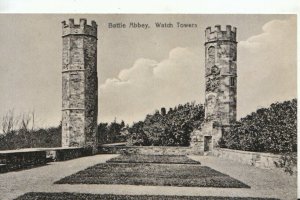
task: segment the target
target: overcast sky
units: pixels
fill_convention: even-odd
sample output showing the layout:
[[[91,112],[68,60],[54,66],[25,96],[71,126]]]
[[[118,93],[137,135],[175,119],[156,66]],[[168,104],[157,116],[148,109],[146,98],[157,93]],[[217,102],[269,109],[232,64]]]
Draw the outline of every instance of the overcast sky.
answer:
[[[128,123],[144,119],[145,115],[163,106],[168,107],[193,101],[204,103],[204,31],[207,26],[222,25],[223,30],[227,24],[237,27],[238,38],[238,103],[237,108],[238,118],[243,117],[260,107],[269,106],[272,102],[288,100],[296,97],[296,17],[292,15],[36,15],[11,15],[1,14],[0,19],[0,71],[0,116],[4,115],[9,109],[14,109],[16,113],[25,112],[35,109],[38,125],[42,127],[58,125],[61,118],[61,53],[62,47],[61,34],[61,21],[71,18],[87,18],[88,22],[94,19],[98,24],[98,66],[99,88],[99,122],[112,121],[115,117]],[[150,24],[150,29],[108,29],[108,23],[128,23],[133,22],[146,23]],[[161,29],[155,28],[155,22],[171,22],[175,26],[177,22],[197,24],[197,28],[179,28]]]

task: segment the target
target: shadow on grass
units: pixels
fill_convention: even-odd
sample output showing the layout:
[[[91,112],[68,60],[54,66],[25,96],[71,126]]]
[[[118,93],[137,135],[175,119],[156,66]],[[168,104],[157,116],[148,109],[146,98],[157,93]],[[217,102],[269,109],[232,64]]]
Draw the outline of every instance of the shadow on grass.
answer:
[[[16,200],[34,200],[39,199],[46,200],[74,200],[72,199],[81,200],[92,200],[96,199],[117,200],[162,200],[160,199],[169,200],[276,200],[278,199],[270,198],[262,198],[240,197],[234,197],[200,196],[176,196],[154,195],[123,195],[101,194],[96,194],[74,193],[36,193],[30,192],[32,193],[27,193],[15,199]]]

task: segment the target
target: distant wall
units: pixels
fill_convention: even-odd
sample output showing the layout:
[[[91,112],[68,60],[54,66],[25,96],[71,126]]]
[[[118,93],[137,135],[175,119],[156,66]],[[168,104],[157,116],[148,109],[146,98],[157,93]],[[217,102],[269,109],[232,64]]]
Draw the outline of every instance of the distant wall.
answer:
[[[38,148],[24,149],[14,150],[0,151],[0,173],[21,169],[33,167],[46,164],[47,162],[56,161],[61,161],[73,159],[80,157],[92,155],[92,149],[74,147],[72,148],[64,148],[60,147],[58,148]]]
[[[80,157],[92,155],[92,149],[79,148],[73,147],[75,148],[69,147],[71,148],[59,148],[47,149],[47,158],[52,161],[63,161],[73,159]]]
[[[15,170],[19,169],[32,167],[34,166],[43,165],[47,163],[46,156],[46,151],[35,150],[35,151],[32,150],[28,151],[30,150],[24,152],[16,151],[10,151],[0,152],[0,172],[12,171]]]
[[[227,159],[241,163],[250,165],[261,168],[276,168],[276,166],[274,162],[278,162],[281,156],[279,155],[268,153],[253,152],[243,151],[228,149],[219,148],[215,148],[213,151],[213,155],[219,157]]]
[[[120,154],[137,154],[156,155],[196,155],[201,153],[190,147],[179,147],[159,146],[112,146],[102,145],[104,146],[100,146],[98,150],[100,154],[101,153]]]

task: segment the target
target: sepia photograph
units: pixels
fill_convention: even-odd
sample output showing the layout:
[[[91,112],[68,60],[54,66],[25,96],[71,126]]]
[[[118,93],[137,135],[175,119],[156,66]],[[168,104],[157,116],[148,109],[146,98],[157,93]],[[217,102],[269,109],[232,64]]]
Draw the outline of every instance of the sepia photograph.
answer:
[[[212,14],[179,13],[175,14],[75,13],[0,13],[0,92],[0,196],[1,200],[113,199],[141,200],[145,199],[226,200],[292,200],[297,198],[297,14],[288,13],[266,14]]]

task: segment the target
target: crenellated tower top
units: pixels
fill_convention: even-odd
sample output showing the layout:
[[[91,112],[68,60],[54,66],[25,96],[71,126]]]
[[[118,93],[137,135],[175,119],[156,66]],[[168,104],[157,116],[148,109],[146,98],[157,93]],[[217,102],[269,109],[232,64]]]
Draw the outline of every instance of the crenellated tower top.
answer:
[[[208,43],[218,41],[229,41],[236,42],[236,31],[237,31],[236,27],[231,27],[231,25],[227,25],[226,28],[226,30],[222,31],[221,29],[221,25],[215,25],[213,32],[211,28],[212,27],[207,27],[205,31],[205,44]]]
[[[75,24],[73,19],[72,18],[68,20],[68,23],[65,22],[67,21],[62,21],[62,27],[63,33],[62,37],[68,36],[71,35],[85,35],[92,36],[97,38],[97,23],[93,20],[91,21],[91,25],[87,24],[87,20],[83,18],[81,18],[79,24]]]

